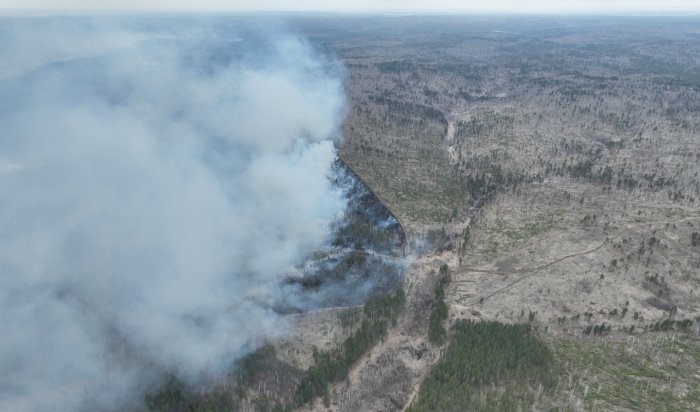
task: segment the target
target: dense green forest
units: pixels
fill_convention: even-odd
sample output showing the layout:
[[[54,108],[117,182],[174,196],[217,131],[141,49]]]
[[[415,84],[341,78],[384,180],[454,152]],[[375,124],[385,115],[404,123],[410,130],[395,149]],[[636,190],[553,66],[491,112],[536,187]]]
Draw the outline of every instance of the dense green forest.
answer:
[[[449,283],[451,279],[447,265],[443,264],[440,268],[439,276],[435,290],[435,302],[429,318],[428,331],[429,340],[433,343],[438,345],[443,343],[446,335],[446,331],[443,325],[443,321],[448,318],[448,307],[444,300],[445,294],[445,288]]]
[[[164,384],[147,395],[145,400],[148,410],[155,412],[234,412],[242,409],[241,405],[248,403],[253,405],[256,410],[262,412],[282,412],[291,411],[291,407],[283,402],[273,400],[264,395],[248,399],[249,395],[245,389],[261,375],[274,371],[281,378],[288,378],[296,374],[289,365],[283,364],[277,359],[274,346],[267,344],[236,362],[234,369],[228,377],[231,383],[231,387],[217,387],[213,389],[202,390],[186,384],[174,376],[169,377]]]
[[[529,324],[509,325],[491,321],[477,322],[462,320],[454,326],[448,348],[441,360],[436,363],[421,386],[416,399],[409,409],[411,412],[428,411],[506,411],[527,410],[534,400],[529,390],[522,390],[528,386],[541,384],[546,392],[555,389],[557,380],[552,372],[553,364],[553,355],[545,343],[532,334]]]

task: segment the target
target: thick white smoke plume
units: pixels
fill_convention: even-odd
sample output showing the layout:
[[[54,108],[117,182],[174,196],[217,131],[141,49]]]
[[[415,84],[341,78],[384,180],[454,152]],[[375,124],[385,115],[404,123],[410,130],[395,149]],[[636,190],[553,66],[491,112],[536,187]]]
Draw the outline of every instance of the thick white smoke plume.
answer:
[[[343,212],[344,200],[327,179],[335,153],[332,138],[337,132],[343,101],[341,82],[306,44],[290,37],[271,37],[257,42],[206,27],[159,25],[169,30],[136,30],[137,24],[122,25],[58,19],[0,21],[0,165],[0,326],[0,411],[54,411],[131,409],[137,406],[123,402],[143,397],[144,371],[167,370],[189,377],[212,373],[283,327],[278,317],[261,303],[288,270],[301,262],[305,255],[327,240],[328,224]]]

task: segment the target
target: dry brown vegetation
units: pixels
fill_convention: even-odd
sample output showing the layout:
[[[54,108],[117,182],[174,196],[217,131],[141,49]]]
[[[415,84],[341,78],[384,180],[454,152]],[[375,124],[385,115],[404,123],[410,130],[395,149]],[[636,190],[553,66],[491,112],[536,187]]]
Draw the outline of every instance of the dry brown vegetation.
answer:
[[[534,409],[684,409],[693,404],[700,390],[700,375],[697,362],[677,374],[682,390],[669,390],[669,383],[647,378],[643,395],[622,395],[639,387],[603,369],[597,372],[587,370],[603,361],[622,372],[628,359],[616,352],[629,336],[635,338],[636,351],[666,353],[656,344],[670,333],[681,333],[692,354],[698,350],[694,332],[650,332],[656,322],[700,317],[700,251],[693,243],[693,234],[700,229],[700,41],[700,21],[689,19],[537,19],[417,17],[299,21],[299,27],[316,43],[337,56],[347,67],[348,112],[341,155],[400,219],[414,239],[430,239],[428,255],[416,261],[406,278],[409,308],[403,321],[334,394],[331,410],[403,410],[415,395],[417,385],[441,351],[425,341],[427,318],[433,304],[430,261],[449,263],[453,280],[447,291],[451,320],[478,319],[531,324],[551,346],[573,383],[558,386],[557,392],[532,403]],[[418,362],[407,355],[427,344],[428,360]],[[604,324],[608,328],[594,339],[592,327]]]
[[[699,50],[697,21],[650,19],[604,19],[597,21],[566,19],[489,19],[408,17],[379,19],[351,19],[302,25],[311,39],[337,55],[347,67],[348,114],[344,128],[347,143],[340,149],[344,159],[356,169],[411,226],[445,221],[475,204],[475,198],[491,192],[489,185],[505,187],[557,177],[588,181],[635,194],[653,192],[690,207],[698,196],[697,164],[700,154],[696,139],[700,128],[700,85],[697,70]],[[483,177],[487,180],[480,185],[473,182]]]
[[[529,324],[537,337],[546,342],[554,354],[556,389],[545,394],[540,388],[488,385],[474,389],[486,400],[509,391],[526,395],[516,408],[539,410],[692,410],[700,405],[700,245],[700,20],[688,18],[529,18],[397,16],[298,18],[290,25],[345,65],[348,103],[340,155],[394,213],[408,232],[408,245],[415,258],[405,274],[406,308],[386,337],[354,364],[345,380],[330,384],[328,394],[301,409],[344,411],[404,411],[419,395],[420,384],[448,347],[428,341],[428,319],[437,302],[434,292],[440,266],[448,264],[452,280],[444,293],[449,312],[445,327],[468,318]],[[353,332],[342,320],[350,308],[295,315],[296,330],[276,345],[278,357],[302,371],[312,365],[312,347],[330,350]]]

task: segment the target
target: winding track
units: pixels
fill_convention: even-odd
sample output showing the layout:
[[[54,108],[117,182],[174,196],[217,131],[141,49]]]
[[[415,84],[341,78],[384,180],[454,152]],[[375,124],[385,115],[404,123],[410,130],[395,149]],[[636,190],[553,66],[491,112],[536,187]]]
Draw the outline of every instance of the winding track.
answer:
[[[515,269],[504,271],[481,269],[467,267],[463,268],[460,273],[476,272],[474,273],[488,273],[500,275],[506,275],[522,273],[526,273],[526,275],[519,278],[505,286],[495,291],[488,295],[482,297],[471,303],[466,304],[465,306],[473,306],[505,291],[509,289],[513,286],[537,274],[537,272],[550,267],[565,260],[593,253],[604,247],[608,242],[621,236],[630,231],[641,228],[647,227],[651,229],[654,226],[679,223],[688,220],[699,219],[700,215],[693,215],[672,221],[656,222],[642,224],[629,227],[620,231],[612,237],[606,239],[594,248],[585,251],[564,256],[548,263],[534,267],[530,267]]]

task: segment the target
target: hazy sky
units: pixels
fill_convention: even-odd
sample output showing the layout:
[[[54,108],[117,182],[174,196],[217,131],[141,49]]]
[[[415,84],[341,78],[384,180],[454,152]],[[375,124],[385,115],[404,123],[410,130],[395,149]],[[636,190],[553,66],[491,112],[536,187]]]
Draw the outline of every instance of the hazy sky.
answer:
[[[321,0],[181,0],[0,0],[0,9],[41,10],[86,10],[109,11],[147,10],[158,11],[318,11],[337,12],[447,12],[502,12],[525,13],[613,13],[658,12],[669,13],[700,12],[700,0],[566,0],[493,0],[489,1],[477,0]]]

